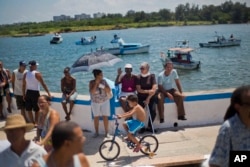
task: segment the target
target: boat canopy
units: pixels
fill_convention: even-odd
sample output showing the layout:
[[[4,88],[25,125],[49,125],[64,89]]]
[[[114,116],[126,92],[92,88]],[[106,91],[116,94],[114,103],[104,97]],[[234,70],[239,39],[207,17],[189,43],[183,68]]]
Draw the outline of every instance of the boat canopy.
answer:
[[[181,53],[185,53],[190,52],[195,50],[192,48],[170,48],[167,50],[171,51],[180,52]]]

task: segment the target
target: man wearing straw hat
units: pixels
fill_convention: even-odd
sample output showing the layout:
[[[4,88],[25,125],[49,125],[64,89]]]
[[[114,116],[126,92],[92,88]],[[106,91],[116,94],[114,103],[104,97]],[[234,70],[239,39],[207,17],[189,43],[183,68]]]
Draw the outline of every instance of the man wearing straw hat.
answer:
[[[29,131],[34,128],[34,124],[30,123],[26,123],[24,117],[20,114],[12,114],[7,117],[6,121],[5,126],[0,129],[1,130],[5,131],[7,138],[10,143],[10,146],[2,152],[0,154],[0,158],[1,166],[8,167],[26,167],[31,166],[35,158],[36,159],[48,153],[40,146],[36,144],[32,141],[28,140],[25,139],[25,133]]]

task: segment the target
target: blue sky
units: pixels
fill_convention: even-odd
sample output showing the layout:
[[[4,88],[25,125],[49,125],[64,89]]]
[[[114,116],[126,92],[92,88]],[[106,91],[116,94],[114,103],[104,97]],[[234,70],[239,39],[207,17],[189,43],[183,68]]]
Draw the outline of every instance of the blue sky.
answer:
[[[49,21],[53,19],[53,16],[57,16],[63,14],[68,15],[72,17],[76,14],[86,13],[87,14],[91,14],[99,12],[106,13],[118,13],[125,14],[129,10],[142,11],[142,10],[146,12],[159,11],[159,9],[169,9],[173,12],[179,4],[186,4],[188,1],[191,5],[194,4],[201,6],[204,5],[211,5],[209,4],[219,5],[228,0],[0,0],[0,24],[8,24],[20,22],[26,22],[30,21],[34,22]],[[250,5],[250,0],[230,0],[234,2],[246,3],[249,8]]]

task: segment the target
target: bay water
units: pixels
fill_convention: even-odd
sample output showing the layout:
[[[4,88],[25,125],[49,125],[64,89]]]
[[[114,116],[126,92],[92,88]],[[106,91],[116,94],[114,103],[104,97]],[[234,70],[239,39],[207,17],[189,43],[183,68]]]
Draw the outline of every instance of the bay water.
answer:
[[[190,47],[196,48],[193,54],[193,59],[201,61],[201,68],[197,70],[178,70],[184,92],[202,91],[215,89],[234,88],[246,84],[250,84],[250,74],[249,70],[250,62],[250,24],[231,24],[229,25],[190,26],[154,27],[150,28],[130,29],[102,31],[75,32],[69,33],[62,33],[63,39],[62,44],[52,45],[49,42],[53,34],[48,34],[44,36],[15,38],[11,37],[0,37],[0,60],[4,63],[4,67],[12,71],[18,67],[18,62],[22,60],[28,61],[35,60],[39,63],[38,69],[42,74],[45,81],[48,87],[51,92],[60,92],[60,81],[63,76],[63,69],[67,66],[71,67],[74,62],[82,55],[101,47],[113,47],[110,43],[115,33],[124,39],[125,42],[138,42],[144,44],[150,44],[150,49],[149,53],[141,54],[117,56],[124,60],[110,67],[102,67],[104,76],[114,81],[117,74],[117,68],[123,68],[126,63],[131,63],[135,74],[139,73],[140,64],[145,61],[149,63],[151,73],[159,74],[163,69],[160,59],[160,51],[166,52],[168,48],[173,47],[176,40],[188,40]],[[199,43],[208,41],[213,39],[216,31],[219,35],[223,35],[227,38],[232,34],[237,38],[242,38],[241,46],[221,48],[199,48]],[[77,81],[77,90],[79,94],[88,94],[88,83],[93,77],[91,71],[87,72],[80,72],[73,74]],[[82,36],[92,36],[96,35],[97,39],[96,44],[90,45],[74,45]]]

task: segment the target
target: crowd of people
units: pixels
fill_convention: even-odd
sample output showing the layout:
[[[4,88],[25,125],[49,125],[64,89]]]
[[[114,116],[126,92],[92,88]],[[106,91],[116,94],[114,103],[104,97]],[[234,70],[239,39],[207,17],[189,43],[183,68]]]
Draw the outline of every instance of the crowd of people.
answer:
[[[82,150],[85,139],[81,128],[77,123],[69,121],[73,106],[77,95],[76,90],[76,82],[74,78],[70,76],[69,72],[70,68],[66,67],[64,70],[65,77],[63,77],[61,81],[62,99],[62,108],[64,109],[66,116],[65,118],[67,122],[61,121],[59,113],[49,105],[52,97],[48,88],[42,76],[42,73],[37,70],[38,64],[34,59],[28,63],[29,66],[29,70],[25,70],[27,65],[25,61],[19,61],[19,67],[13,71],[12,76],[9,71],[3,67],[3,62],[0,61],[0,119],[5,119],[5,126],[1,128],[5,133],[10,145],[9,147],[0,153],[0,164],[6,167],[20,166],[73,166],[78,167],[82,166],[86,167],[90,166],[88,161]],[[16,101],[17,109],[20,110],[20,114],[12,113],[10,83],[12,84],[13,92]],[[36,127],[37,134],[32,141],[25,139],[25,133]],[[6,96],[8,114],[6,118],[3,112],[3,96]],[[43,87],[47,94],[48,95],[40,95],[40,84]],[[66,103],[70,103],[69,113],[67,110]],[[35,118],[32,116],[34,111]],[[63,161],[61,158],[63,155]]]
[[[26,70],[27,65],[25,61],[19,61],[19,67],[11,73],[3,67],[3,62],[0,61],[0,118],[6,121],[5,125],[2,129],[6,134],[10,146],[0,154],[0,160],[6,167],[11,166],[89,166],[89,163],[82,150],[85,138],[81,129],[77,123],[70,121],[70,118],[77,95],[76,86],[76,79],[70,75],[70,68],[67,67],[63,70],[64,76],[61,80],[62,102],[62,108],[65,113],[65,122],[60,117],[59,112],[54,109],[50,106],[51,94],[42,76],[42,73],[37,70],[38,63],[33,60],[28,63],[30,70]],[[184,105],[184,95],[178,74],[171,61],[167,61],[164,65],[164,69],[160,74],[156,75],[150,71],[150,65],[146,62],[140,63],[140,74],[137,75],[133,74],[133,68],[131,64],[124,65],[125,75],[120,67],[117,71],[117,76],[115,81],[115,85],[120,85],[119,101],[124,112],[123,114],[118,114],[118,118],[125,118],[124,127],[128,134],[127,140],[133,141],[136,145],[134,152],[138,152],[141,148],[140,144],[134,135],[138,130],[141,133],[148,131],[153,133],[158,132],[154,128],[153,123],[156,117],[156,108],[158,109],[159,115],[159,122],[164,124],[164,107],[165,97],[175,102],[177,109],[177,119],[183,121],[187,120]],[[212,166],[228,166],[230,151],[235,150],[250,151],[250,137],[249,133],[250,123],[250,85],[239,87],[233,92],[230,105],[225,115],[223,124],[218,135],[215,145],[208,163]],[[99,123],[100,117],[102,117],[105,133],[105,137],[109,138],[109,127],[110,105],[109,101],[112,96],[112,91],[109,85],[105,79],[102,70],[94,68],[93,73],[94,79],[89,82],[89,91],[91,99],[91,110],[94,117],[94,126],[95,132],[93,136],[95,138],[99,136]],[[13,114],[11,106],[10,83],[12,83],[13,93],[15,97],[17,107],[20,111],[20,114]],[[32,141],[25,140],[25,133],[36,127],[37,134]],[[6,95],[7,106],[7,110],[10,113],[6,119],[3,113],[3,95]],[[40,85],[42,85],[48,95],[40,95]],[[147,114],[150,119],[146,125]],[[68,111],[66,103],[70,104]],[[34,112],[35,118],[32,117]]]
[[[126,64],[124,68],[126,74],[123,74],[121,67],[117,71],[117,76],[115,82],[116,86],[121,85],[121,92],[119,92],[119,99],[122,109],[126,112],[132,110],[126,99],[128,95],[138,95],[138,104],[147,111],[146,113],[150,115],[150,120],[146,126],[140,130],[140,134],[145,131],[156,132],[156,129],[153,128],[153,123],[156,116],[156,105],[158,108],[160,119],[160,123],[164,123],[164,106],[165,98],[167,97],[175,102],[177,107],[178,119],[181,120],[186,120],[183,100],[185,97],[182,92],[181,84],[178,75],[171,62],[167,62],[164,67],[164,71],[158,75],[158,76],[150,72],[150,66],[146,61],[140,64],[140,74],[137,75],[132,73],[133,69],[132,64]],[[42,129],[39,120],[42,116],[43,121],[50,123],[46,123],[52,127],[61,119],[56,118],[57,121],[50,118],[51,111],[42,112],[41,108],[45,105],[39,102],[39,98],[44,98],[48,106],[50,102],[47,100],[52,98],[49,90],[43,78],[42,73],[38,71],[38,64],[34,59],[27,64],[24,60],[19,62],[19,67],[13,71],[12,76],[9,71],[3,67],[3,62],[0,62],[0,83],[1,89],[0,118],[4,119],[2,100],[3,100],[3,95],[6,95],[6,99],[8,103],[7,109],[11,114],[11,106],[10,83],[12,83],[13,93],[16,100],[16,104],[21,113],[26,121],[34,124],[34,126],[41,130]],[[105,131],[105,136],[108,137],[109,135],[108,117],[110,116],[110,105],[109,100],[112,95],[112,91],[104,78],[103,80],[103,72],[99,69],[94,69],[93,71],[94,79],[89,82],[89,91],[91,99],[91,107],[94,118],[94,123],[95,133],[93,137],[99,137],[99,118],[102,117]],[[76,84],[76,80],[70,73],[70,66],[63,69],[64,76],[61,80],[62,101],[61,102],[63,110],[65,113],[65,120],[67,121],[71,120],[71,116],[77,95]],[[40,97],[40,84],[48,95]],[[50,127],[46,127],[44,131],[51,133]],[[25,69],[28,64],[29,70]],[[39,133],[36,138],[40,138]],[[67,103],[69,103],[69,108],[67,107]]]

